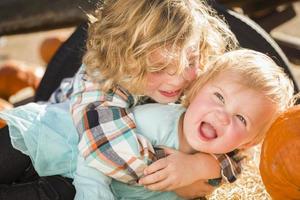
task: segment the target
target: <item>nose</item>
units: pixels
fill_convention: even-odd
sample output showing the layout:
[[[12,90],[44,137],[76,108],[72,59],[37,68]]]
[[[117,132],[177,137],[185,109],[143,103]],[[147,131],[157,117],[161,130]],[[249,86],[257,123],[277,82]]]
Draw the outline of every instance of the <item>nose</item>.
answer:
[[[227,125],[230,124],[231,120],[230,115],[225,111],[221,111],[219,110],[215,112],[215,116],[218,121],[223,125]]]

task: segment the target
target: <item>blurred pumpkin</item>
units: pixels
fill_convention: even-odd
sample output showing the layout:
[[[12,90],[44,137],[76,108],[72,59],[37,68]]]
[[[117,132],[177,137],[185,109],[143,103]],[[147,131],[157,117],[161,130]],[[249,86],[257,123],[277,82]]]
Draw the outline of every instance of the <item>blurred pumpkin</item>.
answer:
[[[32,68],[26,65],[21,62],[13,60],[10,60],[6,61],[0,65],[0,97],[6,100],[12,95],[16,93],[22,89],[27,87],[31,87],[34,89],[36,89],[42,77],[42,73],[39,73],[37,68]]]
[[[274,200],[300,199],[300,104],[290,109],[281,115],[273,124],[267,134],[262,146],[260,165],[260,170],[263,182],[268,192]]]
[[[0,111],[7,109],[11,109],[13,106],[13,105],[3,99],[0,98]],[[6,124],[6,122],[4,120],[0,119],[0,128],[3,128]]]
[[[48,63],[54,55],[55,53],[61,45],[63,43],[64,39],[61,37],[57,36],[53,36],[48,38],[47,38],[42,41],[40,47],[40,53],[41,57],[45,63]]]

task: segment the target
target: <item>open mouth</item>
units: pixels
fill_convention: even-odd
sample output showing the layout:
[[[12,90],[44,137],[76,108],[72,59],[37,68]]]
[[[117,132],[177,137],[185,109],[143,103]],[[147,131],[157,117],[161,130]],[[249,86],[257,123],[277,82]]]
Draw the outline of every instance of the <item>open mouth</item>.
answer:
[[[218,134],[217,136],[217,132],[216,130],[211,124],[206,122],[202,122],[200,125],[199,130],[199,136],[202,140],[207,141],[217,138]]]

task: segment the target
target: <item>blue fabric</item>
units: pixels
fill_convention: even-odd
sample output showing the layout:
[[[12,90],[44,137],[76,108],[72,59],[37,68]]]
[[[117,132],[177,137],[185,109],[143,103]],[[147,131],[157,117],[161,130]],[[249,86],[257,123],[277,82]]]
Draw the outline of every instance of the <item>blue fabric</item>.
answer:
[[[137,128],[137,132],[142,135],[146,137],[154,146],[162,145],[177,149],[179,148],[178,131],[178,125],[179,119],[182,114],[185,110],[181,105],[176,104],[168,105],[158,104],[148,104],[134,107],[133,111],[136,122]],[[151,191],[146,189],[142,186],[130,185],[117,181],[113,179],[111,184],[111,188],[112,192],[117,200],[128,200],[137,199],[158,200],[156,199],[165,200],[178,200],[182,199],[173,192],[163,192]]]
[[[9,129],[11,140],[13,147],[19,150],[30,157],[34,166],[34,167],[40,176],[62,175],[73,179],[76,166],[78,152],[77,148],[78,140],[79,139],[68,109],[68,102],[60,104],[52,105],[44,105],[33,103],[18,107],[14,109],[3,112],[0,112],[0,117],[7,121]]]
[[[83,158],[79,156],[77,148],[79,137],[73,124],[71,116],[69,112],[69,102],[57,104],[40,104],[32,103],[18,107],[9,111],[0,112],[0,117],[6,120],[9,126],[11,140],[14,147],[15,148],[30,156],[36,170],[40,176],[60,175],[74,179],[74,184],[77,191],[75,198],[76,200],[117,199],[121,200],[130,199],[168,199],[173,200],[182,199],[173,192],[158,192],[150,191],[140,186],[135,186],[129,185],[110,179],[99,171],[88,166],[84,165]],[[164,145],[178,149],[178,122],[181,114],[186,110],[178,105],[172,105],[149,104],[135,107],[134,112],[138,128],[138,132],[148,138],[153,145]],[[77,158],[78,160],[78,167],[76,170]]]
[[[83,157],[79,154],[78,157],[77,167],[73,183],[76,189],[76,194],[74,200],[114,200],[115,198],[110,188],[111,178],[105,175],[101,172],[98,170],[92,167],[88,166]]]

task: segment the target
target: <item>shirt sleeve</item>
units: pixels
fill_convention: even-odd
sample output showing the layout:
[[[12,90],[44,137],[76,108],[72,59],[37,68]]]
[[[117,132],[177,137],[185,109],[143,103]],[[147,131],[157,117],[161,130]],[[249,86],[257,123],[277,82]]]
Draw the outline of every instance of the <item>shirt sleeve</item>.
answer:
[[[78,146],[80,153],[84,158],[88,166],[95,168],[106,175],[126,183],[135,183],[143,173],[143,169],[151,162],[154,155],[152,145],[142,136],[137,134],[136,129],[135,120],[130,108],[134,103],[133,97],[125,90],[119,87],[116,88],[112,91],[105,93],[101,91],[98,85],[88,80],[84,70],[80,70],[75,77],[73,85],[73,91],[71,97],[71,111],[74,123],[81,139]]]
[[[224,154],[212,154],[219,162],[221,169],[222,180],[228,183],[232,183],[236,181],[237,177],[241,174],[241,162],[242,158],[240,158],[237,150]]]

